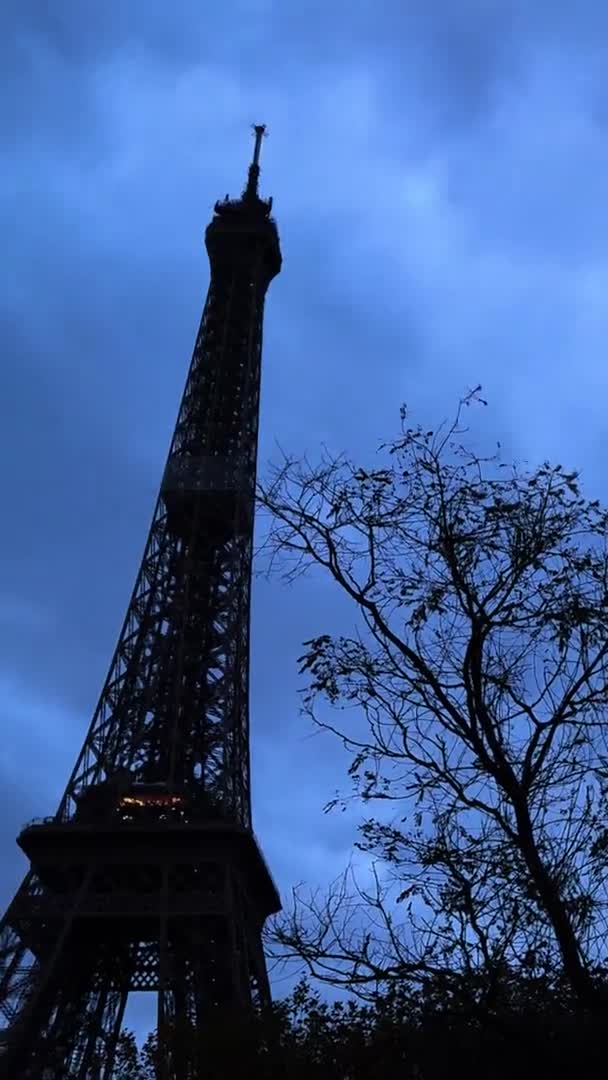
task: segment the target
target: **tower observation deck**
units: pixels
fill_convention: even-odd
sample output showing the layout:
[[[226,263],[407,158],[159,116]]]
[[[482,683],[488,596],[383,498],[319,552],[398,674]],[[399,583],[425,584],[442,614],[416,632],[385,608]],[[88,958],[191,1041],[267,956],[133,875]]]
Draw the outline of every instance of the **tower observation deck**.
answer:
[[[209,289],[145,550],[114,655],[86,738],[56,814],[26,827],[17,839],[31,866],[0,924],[0,1075],[11,1080],[110,1080],[129,991],[156,993],[162,1080],[182,1080],[199,1075],[185,1048],[169,1036],[179,1023],[200,1024],[215,1007],[261,1008],[271,1000],[261,938],[265,918],[280,909],[280,899],[252,830],[249,746],[249,661],[250,593],[264,302],[268,286],[281,269],[279,238],[269,201],[258,194],[260,148],[265,127],[255,126],[255,149],[242,196],[217,202],[205,238],[211,269]]]

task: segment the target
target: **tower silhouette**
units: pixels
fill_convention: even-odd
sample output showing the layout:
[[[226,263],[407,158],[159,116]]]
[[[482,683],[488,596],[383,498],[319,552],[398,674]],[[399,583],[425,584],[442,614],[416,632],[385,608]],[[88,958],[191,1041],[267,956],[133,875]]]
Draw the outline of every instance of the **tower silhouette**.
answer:
[[[27,826],[17,839],[31,866],[0,924],[0,1010],[4,1026],[0,1044],[0,1074],[12,1080],[110,1080],[128,992],[146,990],[157,993],[159,1037],[177,1023],[200,1024],[214,1006],[262,1007],[271,1000],[260,932],[268,915],[281,909],[278,894],[252,830],[248,706],[250,593],[264,300],[270,282],[282,266],[272,202],[258,197],[259,158],[264,126],[255,126],[255,150],[241,198],[218,202],[204,237],[211,267],[210,285],[147,542],[123,626],[88,734],[55,816]],[[176,1080],[194,1075],[174,1039],[161,1052],[163,1079]]]

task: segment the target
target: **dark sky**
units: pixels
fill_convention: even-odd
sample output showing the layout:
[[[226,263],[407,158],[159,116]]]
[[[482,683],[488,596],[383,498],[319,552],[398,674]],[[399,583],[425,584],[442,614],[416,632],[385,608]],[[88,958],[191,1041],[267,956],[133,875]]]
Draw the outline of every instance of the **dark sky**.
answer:
[[[587,494],[606,497],[608,276],[608,6],[601,0],[319,0],[226,0],[222,3],[72,0],[6,0],[0,42],[2,153],[0,176],[4,280],[1,294],[2,527],[0,537],[1,904],[5,905],[25,869],[13,839],[23,821],[55,808],[94,708],[140,558],[209,278],[202,236],[216,198],[240,191],[251,149],[249,124],[266,121],[271,135],[263,147],[262,191],[273,196],[284,252],[283,274],[271,285],[266,316],[261,447],[262,471],[276,444],[314,456],[322,443],[370,461],[378,442],[396,430],[402,400],[429,427],[451,413],[459,394],[480,381],[491,406],[480,419],[480,438],[499,438],[507,455],[536,461],[547,457],[581,469]],[[296,660],[305,637],[350,624],[350,615],[322,581],[291,589],[258,580],[255,588],[252,713],[255,827],[284,894],[299,879],[322,885],[349,860],[354,818],[323,816],[322,806],[343,779],[343,761],[331,744],[314,738],[299,712]]]

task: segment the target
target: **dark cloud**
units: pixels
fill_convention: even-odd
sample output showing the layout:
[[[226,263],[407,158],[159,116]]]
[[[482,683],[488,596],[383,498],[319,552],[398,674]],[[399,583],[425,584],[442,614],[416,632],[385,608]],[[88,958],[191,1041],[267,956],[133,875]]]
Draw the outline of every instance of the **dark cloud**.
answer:
[[[105,76],[118,64],[132,66],[135,81],[143,68],[180,75],[190,68],[220,67],[232,70],[240,79],[273,85],[279,94],[286,80],[297,78],[313,83],[341,65],[365,65],[381,83],[385,108],[394,114],[386,137],[404,147],[482,122],[507,92],[516,92],[522,76],[540,44],[596,55],[608,21],[601,3],[586,0],[574,8],[564,0],[541,0],[525,6],[517,0],[466,0],[458,5],[390,0],[379,8],[370,2],[353,3],[344,0],[328,5],[320,0],[295,5],[269,0],[234,0],[229,18],[217,7],[203,9],[190,0],[180,5],[179,14],[162,2],[136,0],[129,4],[101,5],[91,0],[59,0],[53,5],[12,1],[4,21],[8,29],[1,48],[5,85],[3,122],[6,130],[26,144],[33,131],[50,146],[65,142],[79,154],[110,146],[112,135],[103,101]]]
[[[167,59],[179,64],[200,54],[199,46],[204,39],[206,22],[195,4],[184,5],[185,19],[181,19],[160,0],[135,0],[131,3],[112,6],[100,5],[93,0],[59,0],[51,6],[37,0],[25,5],[15,0],[9,6],[10,42],[17,44],[32,43],[48,54],[74,67],[83,68],[102,61],[122,50],[149,51],[158,62]]]

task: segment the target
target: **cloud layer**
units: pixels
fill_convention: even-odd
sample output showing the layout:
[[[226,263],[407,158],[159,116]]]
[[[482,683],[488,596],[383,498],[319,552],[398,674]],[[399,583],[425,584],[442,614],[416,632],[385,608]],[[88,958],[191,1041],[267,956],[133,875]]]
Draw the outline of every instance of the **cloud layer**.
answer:
[[[88,0],[24,4],[14,0],[1,46],[5,88],[0,109],[5,160],[0,176],[4,282],[0,299],[3,495],[5,511],[0,568],[0,712],[6,737],[0,765],[5,805],[1,843],[9,853],[20,821],[52,810],[88,724],[136,572],[209,278],[201,238],[216,198],[243,185],[251,121],[267,120],[271,134],[263,150],[263,189],[274,195],[285,268],[271,288],[266,317],[261,458],[271,456],[275,444],[313,454],[322,442],[367,458],[395,426],[402,400],[431,425],[451,411],[460,392],[481,381],[491,406],[480,422],[480,438],[498,438],[515,457],[556,458],[582,469],[588,493],[605,498],[607,285],[606,134],[608,107],[605,77],[608,8],[598,2],[492,2],[332,3],[229,2],[207,12],[186,0],[174,10],[151,1],[107,6]],[[349,622],[325,585],[290,590],[258,581],[255,591],[252,706],[256,826],[281,887],[330,879],[348,859],[354,820],[325,818],[321,808],[342,778],[343,758],[327,744],[322,752],[298,714],[296,661],[303,638]],[[24,866],[7,853],[1,898],[7,902]]]

